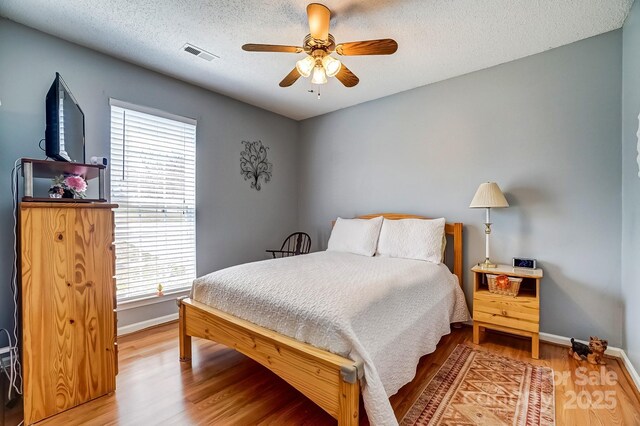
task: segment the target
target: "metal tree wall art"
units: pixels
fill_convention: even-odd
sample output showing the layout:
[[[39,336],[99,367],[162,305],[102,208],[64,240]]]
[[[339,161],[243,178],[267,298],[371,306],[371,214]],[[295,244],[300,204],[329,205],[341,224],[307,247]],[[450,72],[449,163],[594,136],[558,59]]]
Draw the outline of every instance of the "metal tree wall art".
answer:
[[[261,184],[260,180],[262,179],[264,183],[269,182],[272,176],[272,171],[273,165],[267,159],[267,153],[268,147],[265,147],[260,140],[251,142],[249,141],[241,141],[244,145],[244,149],[241,153],[240,160],[241,173],[245,180],[251,180],[251,187],[257,190],[261,190]]]

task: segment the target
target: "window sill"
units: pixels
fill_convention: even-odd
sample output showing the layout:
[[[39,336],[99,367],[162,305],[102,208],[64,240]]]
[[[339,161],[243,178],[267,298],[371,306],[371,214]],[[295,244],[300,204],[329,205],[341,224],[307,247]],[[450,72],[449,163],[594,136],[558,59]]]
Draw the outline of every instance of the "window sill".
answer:
[[[118,301],[116,310],[118,312],[136,308],[143,306],[166,302],[174,300],[178,297],[184,296],[188,296],[190,292],[190,289],[171,292],[162,296],[147,296],[136,299],[122,301]]]

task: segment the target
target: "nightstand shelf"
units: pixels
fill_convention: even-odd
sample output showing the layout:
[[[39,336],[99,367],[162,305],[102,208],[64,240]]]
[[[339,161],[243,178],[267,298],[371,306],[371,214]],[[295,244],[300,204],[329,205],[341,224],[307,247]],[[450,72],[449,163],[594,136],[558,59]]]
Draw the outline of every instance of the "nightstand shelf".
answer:
[[[485,329],[491,329],[532,338],[532,358],[539,359],[539,330],[540,296],[540,283],[544,272],[540,269],[531,270],[513,267],[499,264],[497,268],[483,268],[479,266],[472,267],[472,271],[474,275],[473,340],[475,344],[479,344],[481,331]],[[486,274],[501,275],[522,278],[520,290],[516,297],[492,293],[488,289]]]

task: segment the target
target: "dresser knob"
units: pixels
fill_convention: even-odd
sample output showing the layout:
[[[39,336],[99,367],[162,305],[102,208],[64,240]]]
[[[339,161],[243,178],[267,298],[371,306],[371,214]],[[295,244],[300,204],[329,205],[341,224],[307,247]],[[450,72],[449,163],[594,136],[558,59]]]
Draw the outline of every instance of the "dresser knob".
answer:
[[[502,310],[502,315],[505,316],[507,315],[507,311],[506,310]]]

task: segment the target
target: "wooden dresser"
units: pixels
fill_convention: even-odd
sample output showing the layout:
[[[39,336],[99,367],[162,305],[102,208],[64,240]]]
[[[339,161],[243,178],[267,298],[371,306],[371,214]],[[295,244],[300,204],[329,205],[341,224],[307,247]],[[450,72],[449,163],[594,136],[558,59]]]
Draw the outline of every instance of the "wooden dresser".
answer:
[[[473,332],[473,342],[478,345],[480,341],[480,332],[487,328],[532,338],[532,358],[539,359],[540,288],[540,283],[543,276],[543,269],[536,269],[514,268],[508,265],[498,265],[497,268],[490,268],[486,269],[476,265],[472,269],[474,277]],[[486,274],[501,275],[523,279],[519,292],[516,297],[492,293],[488,290]]]
[[[22,354],[24,378],[24,418],[27,425],[114,391],[116,386],[117,358],[114,267],[115,263],[113,208],[117,205],[103,203],[23,202],[20,206],[20,228],[22,327]]]

